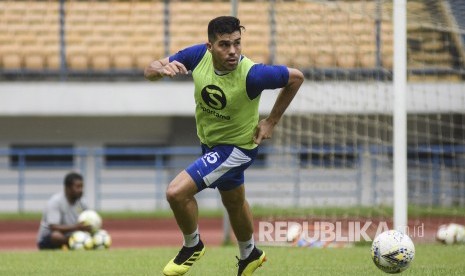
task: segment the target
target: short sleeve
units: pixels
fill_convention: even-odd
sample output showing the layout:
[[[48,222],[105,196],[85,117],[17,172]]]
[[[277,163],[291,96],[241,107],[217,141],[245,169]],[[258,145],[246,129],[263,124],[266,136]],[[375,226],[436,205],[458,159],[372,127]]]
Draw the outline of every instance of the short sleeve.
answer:
[[[251,67],[248,74],[246,81],[246,85],[247,93],[250,99],[253,99],[259,96],[263,90],[268,89],[274,89],[281,88],[287,85],[289,78],[289,72],[287,67],[282,65],[274,65],[256,64]]]
[[[55,200],[52,200],[47,203],[45,212],[46,212],[47,223],[50,224],[61,224],[61,215],[59,206],[59,202]]]
[[[193,71],[195,68],[199,63],[203,57],[207,49],[207,48],[206,44],[198,44],[184,49],[169,57],[169,61],[171,62],[175,60],[181,63],[185,66],[187,70]]]

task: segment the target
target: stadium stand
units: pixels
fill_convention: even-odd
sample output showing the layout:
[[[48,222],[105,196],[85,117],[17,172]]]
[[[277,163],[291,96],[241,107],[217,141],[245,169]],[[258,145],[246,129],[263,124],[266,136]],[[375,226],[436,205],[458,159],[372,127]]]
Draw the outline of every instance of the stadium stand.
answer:
[[[88,72],[141,71],[149,61],[195,43],[206,41],[206,25],[212,17],[230,13],[231,5],[229,1],[172,1],[166,2],[159,0],[72,0],[64,2],[64,45],[60,45],[60,1],[8,0],[0,2],[0,72],[24,70],[29,71],[58,71],[61,65],[60,50],[64,46],[66,61],[64,65],[67,70]],[[258,62],[284,64],[304,69],[313,68],[383,68],[388,70],[392,68],[393,43],[392,2],[384,0],[381,8],[385,11],[379,21],[381,27],[380,38],[381,63],[377,65],[376,24],[376,1],[339,0],[335,1],[277,1],[273,4],[268,1],[249,1],[239,3],[238,15],[247,29],[244,35],[244,54]],[[432,24],[439,22],[445,26],[450,23],[441,10],[441,4],[430,5],[424,1],[408,1],[408,50],[409,68],[454,68],[464,64],[463,59],[457,60],[452,53],[463,50],[463,46],[451,43],[447,33],[435,28]],[[455,11],[463,11],[463,2],[449,0]],[[455,15],[458,24],[465,24],[459,14]],[[275,22],[274,30],[269,22]],[[270,12],[274,4],[274,15]],[[275,52],[270,45],[276,45]]]
[[[2,1],[0,4],[1,15],[0,16],[0,48],[1,58],[0,63],[2,69],[19,69],[23,68],[32,69],[37,69],[56,68],[58,57],[59,41],[58,30],[59,26],[58,5],[56,1]]]
[[[446,79],[453,81],[461,79],[460,75],[452,74],[439,74],[441,69],[448,71],[448,70],[463,67],[463,62],[457,52],[463,51],[463,47],[457,44],[458,41],[453,38],[454,32],[449,31],[455,27],[451,26],[451,22],[448,18],[449,14],[444,9],[444,1],[436,1],[427,3],[419,1],[410,3],[412,11],[410,14],[410,23],[408,26],[408,59],[409,67],[414,69],[419,68],[426,70],[431,69],[438,71],[438,75],[420,76],[415,76],[419,79],[427,79],[434,80],[439,78],[443,80]]]
[[[68,48],[67,57],[71,69],[107,70],[112,69],[141,69],[155,57],[163,55],[163,2],[143,1],[70,1],[66,16],[66,44]]]
[[[430,10],[434,7],[430,6],[428,8],[425,4],[418,2],[413,2],[415,8],[412,14],[414,18],[408,28],[409,34],[408,38],[410,43],[409,52],[409,61],[411,65],[424,67],[430,64],[442,66],[448,66],[451,62],[451,57],[449,54],[442,38],[442,33],[436,30],[430,30],[433,28],[430,23],[434,21],[442,22],[442,19],[438,14],[434,19]],[[438,64],[439,61],[442,64]]]
[[[451,27],[463,30],[465,29],[465,2],[456,0],[448,0],[447,3],[449,5],[443,5],[445,17],[448,19],[448,23]],[[457,33],[457,34],[454,38],[455,42],[458,46],[458,50],[461,60],[459,64],[465,64],[465,32]]]
[[[293,3],[281,2],[277,8],[278,42],[278,63],[287,63],[299,67],[339,67],[344,68],[367,67],[374,67],[375,50],[374,21],[372,17],[368,17],[359,11],[369,8],[374,11],[374,4],[360,1],[353,2],[337,1],[332,3],[304,2],[297,2]],[[289,17],[290,13],[296,16]]]

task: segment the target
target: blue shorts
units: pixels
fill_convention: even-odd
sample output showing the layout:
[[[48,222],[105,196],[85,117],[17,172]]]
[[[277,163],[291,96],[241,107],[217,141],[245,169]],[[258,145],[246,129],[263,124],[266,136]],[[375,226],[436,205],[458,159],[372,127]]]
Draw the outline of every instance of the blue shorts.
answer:
[[[219,145],[212,148],[202,144],[202,156],[189,165],[186,170],[188,174],[192,177],[200,191],[206,188],[217,188],[223,191],[231,190],[238,187],[244,183],[244,171],[252,164],[256,157],[258,152],[258,147],[251,150],[241,148],[230,145]]]

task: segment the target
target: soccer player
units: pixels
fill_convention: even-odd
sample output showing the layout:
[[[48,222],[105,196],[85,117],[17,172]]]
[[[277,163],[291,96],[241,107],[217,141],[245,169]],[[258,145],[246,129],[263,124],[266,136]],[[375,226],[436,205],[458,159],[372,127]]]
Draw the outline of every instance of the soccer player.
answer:
[[[255,246],[253,235],[253,219],[248,203],[245,198],[244,173],[257,156],[258,146],[263,140],[271,138],[273,130],[299,89],[304,79],[303,74],[298,70],[281,66],[273,66],[255,63],[241,53],[241,32],[245,29],[237,18],[229,16],[221,16],[211,20],[208,25],[208,42],[186,48],[171,56],[151,62],[145,69],[145,78],[152,81],[158,80],[166,76],[171,77],[188,74],[191,70],[195,88],[194,94],[196,106],[195,113],[197,132],[204,154],[176,176],[167,187],[166,196],[178,225],[184,236],[184,244],[176,257],[169,261],[162,272],[166,275],[183,275],[205,252],[205,247],[199,235],[198,222],[198,206],[194,195],[206,188],[218,188],[223,203],[229,215],[230,222],[238,243],[240,255],[238,259],[238,275],[251,275],[265,260],[265,253]],[[259,121],[258,109],[260,96],[263,90],[282,88],[268,117]]]
[[[87,208],[86,204],[81,201],[81,198],[83,194],[83,178],[80,174],[72,172],[67,174],[64,179],[64,191],[53,195],[47,203],[42,216],[37,237],[37,244],[39,249],[59,249],[68,245],[68,239],[72,232],[79,230],[89,232],[91,231],[91,226],[78,223],[78,217],[81,212]]]

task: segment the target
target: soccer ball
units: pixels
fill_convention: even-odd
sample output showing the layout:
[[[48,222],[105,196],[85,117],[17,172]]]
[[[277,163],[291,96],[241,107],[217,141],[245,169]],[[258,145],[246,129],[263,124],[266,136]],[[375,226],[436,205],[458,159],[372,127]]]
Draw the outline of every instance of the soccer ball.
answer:
[[[465,227],[462,225],[457,224],[453,223],[448,224],[440,225],[436,234],[436,239],[441,242],[447,245],[451,245],[457,243],[465,243]]]
[[[287,242],[293,242],[299,239],[301,235],[302,231],[302,227],[298,224],[294,224],[290,225],[287,231]]]
[[[82,222],[86,225],[90,225],[92,229],[91,230],[92,233],[94,233],[101,229],[102,224],[102,220],[100,216],[96,211],[92,210],[86,210],[82,212],[81,212],[78,218],[78,222],[80,223]]]
[[[89,233],[82,231],[76,231],[71,234],[71,235],[68,242],[69,248],[72,250],[88,250],[93,249],[94,244],[92,238]]]
[[[93,239],[94,250],[95,249],[107,249],[111,246],[112,242],[111,236],[108,233],[108,232],[102,229],[93,234],[92,240]]]
[[[372,244],[371,253],[373,261],[378,268],[384,272],[393,274],[395,273],[399,273],[407,269],[414,258],[415,254],[415,250],[413,242],[408,236],[397,230],[389,230],[382,233],[376,237]]]

